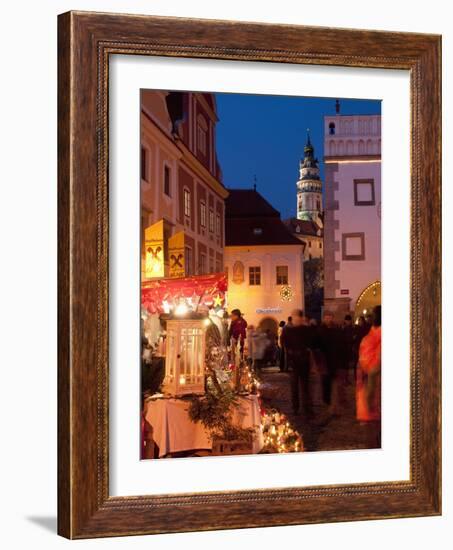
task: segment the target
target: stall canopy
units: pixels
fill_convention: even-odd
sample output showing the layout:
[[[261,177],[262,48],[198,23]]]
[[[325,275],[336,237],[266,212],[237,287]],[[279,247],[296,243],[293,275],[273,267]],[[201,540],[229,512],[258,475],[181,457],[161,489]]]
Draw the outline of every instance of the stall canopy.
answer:
[[[170,313],[177,308],[182,305],[193,311],[197,311],[200,307],[220,309],[226,307],[227,277],[225,273],[216,273],[207,275],[195,276],[180,278],[163,279],[152,281],[147,281],[142,284],[141,295],[142,307],[146,309],[149,313]]]

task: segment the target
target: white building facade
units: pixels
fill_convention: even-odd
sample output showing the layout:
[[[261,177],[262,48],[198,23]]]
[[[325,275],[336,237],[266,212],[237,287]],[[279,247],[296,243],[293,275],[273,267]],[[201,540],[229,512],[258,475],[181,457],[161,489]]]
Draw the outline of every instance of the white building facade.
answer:
[[[346,313],[353,313],[356,317],[363,312],[359,304],[368,293],[372,294],[371,298],[377,303],[380,299],[381,261],[381,232],[380,228],[381,194],[381,115],[338,115],[326,116],[324,120],[325,180],[324,247],[325,278],[324,283],[324,308],[333,312],[338,320],[342,319]]]

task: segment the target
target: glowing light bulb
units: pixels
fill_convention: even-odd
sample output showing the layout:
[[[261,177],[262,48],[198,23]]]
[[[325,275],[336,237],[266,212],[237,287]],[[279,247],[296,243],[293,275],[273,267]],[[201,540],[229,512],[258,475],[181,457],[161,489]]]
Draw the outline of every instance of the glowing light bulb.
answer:
[[[179,303],[175,310],[175,314],[178,316],[183,316],[187,314],[188,312],[188,308],[186,304],[184,303]]]

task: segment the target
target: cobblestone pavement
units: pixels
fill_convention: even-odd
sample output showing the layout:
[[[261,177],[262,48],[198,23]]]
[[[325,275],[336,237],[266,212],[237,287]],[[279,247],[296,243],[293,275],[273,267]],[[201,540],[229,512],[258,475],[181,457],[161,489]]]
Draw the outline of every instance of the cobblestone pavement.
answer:
[[[264,387],[273,389],[269,393],[271,398],[266,398],[267,392],[263,392],[264,402],[266,406],[274,407],[287,415],[289,421],[299,432],[303,438],[305,450],[310,451],[323,451],[380,448],[379,437],[380,427],[373,423],[359,423],[355,417],[355,386],[351,382],[343,388],[343,403],[340,409],[340,414],[334,416],[330,414],[327,407],[322,403],[320,377],[312,373],[310,377],[310,388],[313,401],[313,418],[307,419],[300,415],[294,416],[292,412],[290,385],[290,375],[286,372],[280,372],[277,367],[268,367],[263,369],[261,376]]]

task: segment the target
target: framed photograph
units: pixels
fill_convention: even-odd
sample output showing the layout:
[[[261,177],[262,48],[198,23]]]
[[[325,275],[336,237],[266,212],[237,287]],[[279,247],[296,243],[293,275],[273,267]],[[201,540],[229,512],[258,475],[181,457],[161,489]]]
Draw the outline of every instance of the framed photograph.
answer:
[[[441,38],[433,35],[77,12],[59,15],[58,196],[59,212],[58,531],[67,539],[436,515],[441,513],[440,227],[441,197]]]

